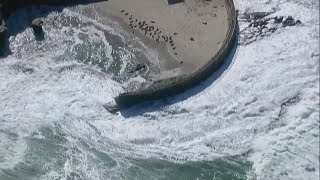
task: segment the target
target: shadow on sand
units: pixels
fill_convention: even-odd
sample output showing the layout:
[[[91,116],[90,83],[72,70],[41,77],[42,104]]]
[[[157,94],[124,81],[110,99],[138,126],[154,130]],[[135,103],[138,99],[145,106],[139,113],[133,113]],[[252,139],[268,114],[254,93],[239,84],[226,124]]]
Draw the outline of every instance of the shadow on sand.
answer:
[[[224,73],[229,70],[234,62],[235,61],[233,61],[237,54],[238,46],[238,42],[239,28],[237,25],[237,30],[235,39],[233,40],[235,41],[231,50],[229,54],[224,62],[219,68],[219,69],[206,79],[198,84],[198,85],[192,88],[173,96],[168,96],[168,97],[157,100],[144,102],[131,107],[127,108],[120,109],[121,115],[126,118],[137,116],[144,114],[144,113],[158,111],[165,108],[165,107],[185,100],[199,93],[211,85],[216,81],[223,76]]]
[[[47,2],[44,0],[8,0],[4,3],[5,5],[3,11],[3,16],[5,20],[7,29],[5,35],[4,33],[0,39],[0,57],[2,58],[7,57],[11,53],[9,45],[9,37],[14,36],[21,32],[25,31],[26,28],[31,27],[32,20],[36,18],[43,18],[47,16],[52,12],[62,12],[65,7],[70,7],[78,5],[84,5],[92,3],[107,1],[109,0],[57,0],[53,1],[47,0]],[[44,34],[35,34],[35,39],[38,41],[44,40]]]

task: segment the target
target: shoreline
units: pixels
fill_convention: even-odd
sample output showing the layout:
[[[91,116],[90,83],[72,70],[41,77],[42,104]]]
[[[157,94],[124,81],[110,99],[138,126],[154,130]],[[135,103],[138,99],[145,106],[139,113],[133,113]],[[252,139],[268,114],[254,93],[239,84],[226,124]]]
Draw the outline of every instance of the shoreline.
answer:
[[[145,101],[154,100],[180,93],[190,88],[199,83],[205,79],[216,70],[223,64],[224,60],[229,54],[232,48],[235,44],[237,17],[235,8],[232,0],[226,0],[227,6],[227,12],[229,17],[227,18],[228,22],[228,32],[225,39],[222,44],[222,46],[219,50],[218,53],[213,56],[210,61],[199,69],[192,73],[190,73],[184,76],[183,75],[175,77],[157,81],[147,88],[139,91],[133,92],[123,93],[116,97],[115,100],[118,108],[126,108]]]
[[[160,73],[151,77],[152,81],[150,85],[142,85],[138,91],[122,93],[114,99],[119,107],[126,107],[142,101],[157,99],[177,93],[192,86],[207,77],[221,65],[225,56],[231,48],[231,42],[234,38],[234,34],[236,21],[236,14],[233,2],[232,0],[203,1],[195,0],[185,0],[185,2],[171,5],[167,5],[166,1],[152,0],[137,0],[133,1],[119,0],[107,0],[77,6],[84,9],[93,7],[95,13],[99,12],[105,18],[109,18],[117,23],[122,31],[128,32],[128,39],[125,39],[126,43],[134,45],[136,43],[144,46],[144,48],[153,51],[144,54],[153,54],[147,58],[150,58],[160,67]],[[23,4],[33,3],[47,5],[53,5],[50,3],[40,2],[36,0],[30,0]],[[57,3],[52,3],[55,5],[64,3]]]

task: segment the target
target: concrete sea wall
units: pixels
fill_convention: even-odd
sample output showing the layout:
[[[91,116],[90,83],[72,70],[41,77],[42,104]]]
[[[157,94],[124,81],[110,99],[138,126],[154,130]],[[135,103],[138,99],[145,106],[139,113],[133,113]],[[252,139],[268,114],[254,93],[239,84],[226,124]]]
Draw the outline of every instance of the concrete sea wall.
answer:
[[[133,92],[129,92],[121,94],[114,99],[119,107],[126,107],[148,100],[153,100],[172,95],[182,92],[192,87],[205,79],[209,76],[216,70],[217,70],[224,61],[232,48],[234,41],[236,33],[237,16],[233,1],[234,0],[225,0],[228,17],[228,22],[229,24],[226,37],[224,41],[222,42],[222,46],[216,54],[208,63],[203,66],[192,73],[178,76],[162,80],[156,81],[151,85],[148,88]],[[86,4],[86,3],[103,1],[105,0],[4,0],[0,1],[0,20],[7,18],[11,12],[19,8],[29,5],[64,5]]]
[[[237,18],[236,11],[234,5],[233,0],[225,0],[228,17],[228,22],[229,24],[226,37],[222,44],[222,46],[216,54],[208,63],[203,66],[192,73],[178,76],[162,80],[156,81],[151,85],[148,88],[133,92],[129,92],[121,94],[115,98],[115,100],[119,108],[128,107],[141,102],[150,100],[154,100],[180,93],[190,88],[204,80],[212,74],[216,70],[221,66],[229,54],[235,42],[236,30]]]

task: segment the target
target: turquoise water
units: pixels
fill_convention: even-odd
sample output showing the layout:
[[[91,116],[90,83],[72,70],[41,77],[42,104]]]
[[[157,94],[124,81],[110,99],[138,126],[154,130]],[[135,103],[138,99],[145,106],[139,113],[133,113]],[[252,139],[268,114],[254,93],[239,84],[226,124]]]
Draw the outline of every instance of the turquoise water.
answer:
[[[200,161],[198,162],[181,159],[175,162],[163,159],[149,158],[133,158],[116,151],[118,147],[110,142],[106,147],[100,148],[99,147],[76,137],[71,138],[69,132],[64,132],[59,124],[55,123],[54,127],[50,127],[42,128],[37,132],[32,133],[32,135],[24,138],[27,144],[22,161],[18,163],[12,168],[8,168],[2,167],[0,173],[0,179],[10,180],[33,179],[77,179],[81,180],[98,178],[101,179],[137,179],[141,180],[156,179],[184,179],[188,180],[201,179],[246,179],[251,168],[251,164],[241,157],[229,157],[219,158],[209,161]],[[19,137],[16,133],[2,132],[7,134],[9,138],[13,141]],[[98,171],[99,177],[94,176],[91,171]]]

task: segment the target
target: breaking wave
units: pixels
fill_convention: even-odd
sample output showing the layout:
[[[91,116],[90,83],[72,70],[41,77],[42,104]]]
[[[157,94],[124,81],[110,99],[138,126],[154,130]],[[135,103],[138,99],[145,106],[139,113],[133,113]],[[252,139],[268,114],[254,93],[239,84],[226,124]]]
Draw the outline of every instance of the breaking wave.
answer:
[[[118,36],[121,43],[121,36],[113,29],[82,16],[83,27],[72,26],[68,28],[63,23],[77,22],[70,9],[64,9],[61,13],[51,12],[45,18],[53,21],[52,25],[45,26],[46,38],[44,42],[33,41],[32,29],[27,28],[12,35],[9,42],[12,53],[0,61],[0,179],[38,178],[43,179],[110,179],[114,178],[131,179],[170,179],[178,177],[207,179],[215,177],[225,179],[317,179],[319,174],[319,32],[318,1],[256,1],[238,0],[234,2],[240,13],[262,11],[274,12],[270,16],[291,16],[302,21],[301,25],[280,28],[271,35],[246,45],[239,45],[226,71],[220,76],[215,73],[200,85],[177,96],[138,105],[113,116],[102,106],[112,101],[115,96],[124,91],[124,87],[115,76],[121,76],[125,68],[135,60],[131,51],[108,39],[110,35]],[[239,22],[240,30],[247,26],[247,22]],[[115,48],[118,55],[112,55]],[[26,13],[26,9],[16,13]]]

